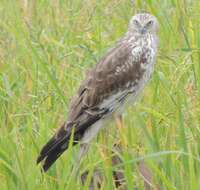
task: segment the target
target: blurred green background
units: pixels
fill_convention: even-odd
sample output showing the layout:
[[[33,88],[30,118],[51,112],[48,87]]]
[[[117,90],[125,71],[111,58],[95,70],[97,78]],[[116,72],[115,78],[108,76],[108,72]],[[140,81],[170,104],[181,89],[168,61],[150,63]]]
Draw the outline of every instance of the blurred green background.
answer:
[[[113,168],[111,161],[113,144],[119,141],[122,142],[123,152],[118,154],[122,160],[123,171],[125,176],[124,184],[126,189],[145,189],[144,179],[138,166],[143,161],[150,172],[152,189],[183,190],[200,190],[200,37],[200,0],[137,0],[133,1],[123,0],[7,0],[0,0],[0,6],[0,189],[17,189],[21,190],[50,189],[88,189],[92,173],[94,168],[99,168],[103,175],[102,190],[115,189],[112,173]],[[46,174],[42,174],[36,163],[37,154],[42,146],[62,123],[66,119],[69,101],[83,78],[86,70],[96,63],[109,47],[113,46],[117,40],[126,32],[129,19],[140,10],[149,12],[157,17],[160,23],[160,46],[154,74],[151,81],[136,105],[129,107],[124,115],[124,124],[126,128],[121,131],[117,130],[115,123],[109,124],[93,142],[81,168],[81,173],[89,169],[89,175],[84,186],[71,175],[71,170],[77,150],[70,148],[68,152],[62,156]]]

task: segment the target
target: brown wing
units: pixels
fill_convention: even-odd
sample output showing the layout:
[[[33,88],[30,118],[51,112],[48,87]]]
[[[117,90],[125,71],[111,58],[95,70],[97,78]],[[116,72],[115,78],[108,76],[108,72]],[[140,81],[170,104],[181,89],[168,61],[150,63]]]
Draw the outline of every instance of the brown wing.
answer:
[[[134,82],[139,76],[142,71],[140,70],[139,63],[131,64],[133,60],[131,56],[131,46],[127,43],[119,43],[116,47],[109,51],[105,57],[103,57],[95,67],[95,68],[90,71],[85,81],[81,85],[76,95],[73,99],[70,107],[67,121],[50,140],[43,148],[37,160],[37,164],[44,159],[43,169],[44,168],[45,172],[55,161],[68,147],[68,145],[72,129],[74,129],[74,145],[81,139],[85,131],[93,124],[110,112],[109,108],[109,104],[105,106],[101,106],[103,101],[108,99],[114,94],[119,92],[119,91],[123,92],[127,88],[126,84],[129,82]]]
[[[68,118],[68,122],[73,122],[79,119],[80,115],[83,111],[93,113],[92,109],[96,111],[103,101],[107,99],[114,94],[127,88],[126,83],[134,83],[141,75],[143,71],[140,66],[140,62],[136,59],[134,64],[132,63],[134,59],[131,55],[131,51],[132,49],[128,43],[120,43],[117,47],[113,49],[104,57],[100,61],[88,74],[86,79],[81,85],[76,96],[72,100],[71,104]]]

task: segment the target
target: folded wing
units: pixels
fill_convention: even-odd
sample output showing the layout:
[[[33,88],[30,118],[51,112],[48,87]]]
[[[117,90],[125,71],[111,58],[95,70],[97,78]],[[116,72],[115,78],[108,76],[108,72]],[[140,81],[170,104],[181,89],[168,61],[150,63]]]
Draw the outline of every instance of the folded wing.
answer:
[[[83,136],[85,131],[96,122],[115,110],[115,104],[125,98],[129,91],[130,86],[137,80],[138,76],[141,72],[138,60],[137,59],[133,65],[134,58],[131,55],[131,48],[129,44],[125,43],[119,43],[116,47],[110,50],[88,74],[86,78],[82,83],[76,95],[72,100],[71,105],[69,110],[68,119],[66,123],[62,125],[58,131],[49,141],[42,149],[36,163],[43,161],[43,167],[44,171],[48,170],[50,166],[54,163],[61,154],[68,148],[70,137],[73,131],[74,139],[74,144],[81,140]]]

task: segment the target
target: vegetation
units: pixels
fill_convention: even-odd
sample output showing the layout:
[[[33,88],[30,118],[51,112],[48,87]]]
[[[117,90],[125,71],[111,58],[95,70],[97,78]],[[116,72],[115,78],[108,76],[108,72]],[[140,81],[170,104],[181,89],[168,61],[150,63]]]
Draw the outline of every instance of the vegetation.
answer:
[[[123,0],[90,0],[86,1],[80,0],[43,0],[39,1],[33,0],[0,0],[0,7],[0,157],[0,189],[39,190],[48,189],[87,189],[94,169],[98,167],[103,176],[102,189],[115,189],[112,172],[116,167],[111,165],[112,150],[113,144],[120,141],[123,151],[117,153],[122,161],[121,166],[123,170],[127,189],[145,189],[144,178],[138,166],[143,162],[150,172],[152,190],[157,188],[171,190],[200,190],[200,73],[200,0],[135,0],[134,5],[131,1]],[[47,173],[41,174],[39,166],[36,166],[36,158],[42,146],[62,123],[66,119],[68,106],[70,99],[75,92],[87,69],[94,65],[97,61],[115,42],[127,29],[128,20],[139,10],[144,10],[156,15],[160,23],[160,44],[159,53],[154,74],[151,81],[136,105],[129,107],[124,115],[124,122],[125,128],[118,130],[114,122],[108,125],[92,143],[89,153],[84,157],[80,173],[89,170],[88,177],[84,185],[71,174],[71,168],[75,160],[78,148],[68,150]]]

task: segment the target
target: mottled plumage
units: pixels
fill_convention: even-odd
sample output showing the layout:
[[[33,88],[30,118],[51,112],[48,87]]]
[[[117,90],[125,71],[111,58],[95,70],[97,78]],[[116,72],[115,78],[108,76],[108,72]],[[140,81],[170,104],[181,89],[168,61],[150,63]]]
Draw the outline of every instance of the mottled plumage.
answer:
[[[156,33],[158,29],[158,23],[156,18],[149,14],[136,14],[130,21],[128,31],[123,38],[118,41],[115,47],[109,50],[108,52],[87,75],[86,79],[82,83],[77,93],[74,97],[71,103],[67,120],[54,136],[50,140],[43,148],[38,158],[37,163],[38,163],[44,160],[43,169],[46,171],[55,161],[68,147],[70,137],[73,130],[74,138],[74,145],[79,141],[83,143],[88,143],[96,134],[102,126],[104,120],[111,117],[114,112],[121,112],[126,102],[134,102],[138,94],[142,90],[152,74],[157,48],[157,38]]]

